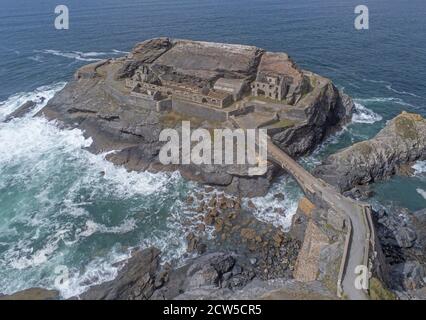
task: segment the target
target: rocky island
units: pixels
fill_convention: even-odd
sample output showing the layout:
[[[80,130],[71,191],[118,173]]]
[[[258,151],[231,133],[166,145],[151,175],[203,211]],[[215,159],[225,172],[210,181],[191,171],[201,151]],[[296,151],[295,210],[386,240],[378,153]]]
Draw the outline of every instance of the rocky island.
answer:
[[[328,133],[332,132],[348,121],[353,104],[352,100],[340,91],[327,79],[308,71],[301,70],[286,53],[272,53],[256,47],[159,38],[146,41],[135,46],[131,53],[122,58],[106,60],[85,66],[76,72],[75,79],[53,98],[40,113],[49,119],[58,119],[66,125],[83,129],[94,141],[90,149],[94,152],[118,151],[108,156],[108,160],[132,170],[149,170],[154,172],[164,170],[179,170],[184,177],[206,184],[221,187],[227,192],[243,196],[257,196],[265,194],[276,171],[276,166],[270,166],[266,174],[256,177],[249,177],[242,166],[195,166],[191,165],[165,166],[159,162],[158,155],[161,145],[159,134],[163,128],[180,128],[183,120],[191,121],[191,128],[201,127],[208,129],[234,127],[231,118],[238,117],[249,127],[266,129],[276,144],[293,156],[303,155],[314,149]]]
[[[406,171],[416,161],[426,159],[426,120],[420,115],[403,112],[388,123],[373,139],[357,143],[328,157],[323,164],[315,169],[315,174],[325,180],[338,187],[341,192],[345,192],[357,186],[365,185],[380,180],[385,179],[397,173]]]
[[[160,251],[155,248],[137,250],[112,281],[92,287],[76,299],[365,299],[392,299],[396,297],[390,289],[400,290],[419,289],[424,285],[422,277],[424,259],[405,265],[411,257],[424,249],[423,215],[416,215],[417,239],[423,239],[416,243],[410,228],[395,235],[400,222],[387,219],[387,213],[376,212],[353,192],[343,193],[362,184],[386,177],[417,160],[425,158],[425,120],[419,116],[405,113],[394,119],[375,139],[357,144],[330,157],[310,174],[293,159],[311,152],[328,136],[350,121],[354,104],[349,96],[338,90],[329,79],[299,68],[287,54],[269,52],[256,47],[164,38],[143,41],[124,57],[100,61],[83,67],[76,72],[74,78],[36,115],[58,120],[64,127],[79,128],[94,141],[89,149],[95,153],[107,153],[108,160],[129,170],[178,171],[186,178],[205,185],[203,193],[190,195],[186,202],[194,212],[194,219],[188,223],[195,227],[185,234],[191,258],[178,267],[162,260]],[[184,164],[164,165],[159,160],[159,153],[163,144],[158,137],[165,128],[180,129],[182,121],[190,121],[191,127],[212,130],[219,128],[265,129],[268,134],[268,164],[266,173],[250,175],[245,165],[204,165]],[[266,194],[273,180],[280,174],[290,174],[300,186],[305,195],[300,201],[289,233],[253,217],[255,206],[248,198]],[[397,242],[408,244],[410,251],[398,252],[402,264],[390,266],[389,259]],[[368,276],[361,288],[354,288],[354,269],[359,266],[364,267]],[[213,230],[213,240],[205,234],[208,228]],[[35,289],[37,298],[43,297],[43,291]],[[45,292],[46,298],[56,297],[55,293]],[[286,195],[276,194],[278,200]],[[402,284],[396,288],[392,283]]]

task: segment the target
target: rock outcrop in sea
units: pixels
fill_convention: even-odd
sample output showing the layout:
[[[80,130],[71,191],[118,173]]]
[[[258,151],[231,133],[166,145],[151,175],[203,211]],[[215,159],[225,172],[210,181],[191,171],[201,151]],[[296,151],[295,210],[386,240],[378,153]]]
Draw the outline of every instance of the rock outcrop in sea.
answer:
[[[357,186],[371,183],[383,179],[387,178],[399,172],[406,172],[406,168],[411,165],[416,161],[426,159],[426,120],[420,115],[411,113],[403,112],[392,120],[372,139],[357,143],[330,156],[319,166],[314,170],[314,174],[338,188],[342,192],[348,191]]]

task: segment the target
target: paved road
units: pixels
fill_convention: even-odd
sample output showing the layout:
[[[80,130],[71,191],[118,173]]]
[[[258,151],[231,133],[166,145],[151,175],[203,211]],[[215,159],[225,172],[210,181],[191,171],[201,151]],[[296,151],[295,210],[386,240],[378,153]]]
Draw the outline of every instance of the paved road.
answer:
[[[347,298],[353,300],[361,300],[368,299],[366,292],[355,287],[355,282],[357,275],[355,271],[357,267],[368,264],[368,259],[370,240],[370,233],[365,211],[366,204],[342,196],[334,187],[315,177],[307,171],[281,149],[275,145],[268,136],[267,147],[268,160],[277,163],[295,179],[305,194],[308,198],[315,197],[319,198],[329,204],[332,208],[345,214],[352,227],[352,231],[348,248],[347,255],[343,257],[345,265],[342,276],[341,283],[343,291],[343,295]],[[252,128],[252,126],[246,124],[243,118],[233,118],[231,119],[235,126],[245,129]]]
[[[268,158],[272,161],[279,164],[281,167],[293,176],[308,197],[314,195],[321,198],[333,208],[346,214],[352,225],[352,234],[347,258],[345,271],[343,275],[342,284],[344,294],[347,298],[357,300],[367,299],[367,295],[362,289],[360,290],[355,287],[355,281],[356,277],[355,270],[357,266],[364,264],[364,258],[368,253],[369,240],[368,227],[365,223],[364,214],[364,204],[343,196],[330,185],[312,175],[278,147],[274,145],[272,141],[268,138]]]

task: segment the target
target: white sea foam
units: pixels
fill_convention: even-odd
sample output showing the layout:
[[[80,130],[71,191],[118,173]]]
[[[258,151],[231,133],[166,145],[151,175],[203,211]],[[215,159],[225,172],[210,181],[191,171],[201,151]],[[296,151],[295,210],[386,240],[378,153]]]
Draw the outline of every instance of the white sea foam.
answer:
[[[269,191],[264,197],[253,198],[252,201],[256,207],[254,211],[255,217],[261,221],[273,224],[276,227],[283,229],[284,231],[288,231],[291,225],[292,217],[296,212],[298,205],[298,203],[302,195],[301,191],[294,180],[287,176],[278,179]],[[284,196],[284,200],[275,197],[277,193],[282,193]]]
[[[115,53],[120,54],[127,54],[131,52],[118,50],[116,49],[111,50]]]
[[[358,123],[363,123],[372,124],[376,122],[383,120],[382,116],[367,108],[363,105],[361,103],[355,102],[355,107],[352,118],[352,121]]]
[[[67,285],[60,288],[55,288],[60,290],[62,297],[66,299],[72,297],[80,295],[92,286],[113,280],[117,275],[121,265],[131,256],[130,249],[126,252],[119,252],[114,248],[108,255],[106,258],[95,258],[86,266],[84,272],[82,273],[78,270],[69,270],[69,277]]]
[[[70,194],[83,185],[91,186],[102,173],[102,179],[114,186],[111,191],[119,194],[124,197],[130,197],[136,194],[149,194],[159,191],[167,182],[167,177],[160,174],[129,172],[124,168],[116,166],[105,160],[105,155],[94,155],[82,149],[90,146],[92,142],[91,138],[86,139],[81,131],[77,129],[67,130],[60,130],[54,122],[50,122],[42,118],[25,118],[20,121],[3,124],[0,133],[0,164],[23,164],[27,163],[37,167],[29,168],[30,172],[35,171],[49,173],[58,153],[68,155],[64,161],[74,161],[91,169],[70,190]]]
[[[412,104],[406,102],[402,99],[393,97],[373,97],[371,98],[360,98],[356,99],[357,102],[361,104],[366,103],[384,103],[388,102],[398,104],[403,106],[414,107]]]
[[[31,92],[21,92],[10,96],[7,100],[0,102],[0,123],[8,115],[14,111],[27,101],[31,100],[37,103],[36,107],[27,116],[31,116],[43,108],[52,97],[65,86],[66,82],[60,82],[52,85],[42,86],[37,88]]]
[[[29,267],[35,267],[47,262],[50,256],[55,252],[58,247],[58,243],[60,239],[59,238],[54,242],[48,242],[46,246],[41,249],[36,251],[37,252],[32,253],[28,256],[24,255],[20,255],[19,252],[16,252],[16,256],[8,254],[7,257],[10,262],[10,266],[16,269],[21,270],[25,269]]]
[[[426,201],[426,191],[420,188],[417,188],[416,190]]]
[[[405,91],[400,91],[393,88],[391,84],[387,85],[386,86],[386,87],[388,90],[401,95],[407,95],[418,98],[424,98],[413,93]]]
[[[102,224],[97,223],[91,220],[86,221],[86,228],[82,233],[81,231],[80,236],[86,237],[90,236],[95,233],[104,233],[122,234],[127,233],[135,229],[136,225],[136,220],[132,218],[127,220],[126,220],[119,226],[108,227]]]
[[[22,235],[25,239],[9,247],[0,259],[0,266],[33,273],[53,265],[57,265],[57,261],[64,252],[63,245],[71,247],[82,240],[96,234],[108,234],[121,235],[136,229],[136,218],[129,217],[114,225],[106,225],[93,220],[90,213],[84,207],[103,198],[125,200],[140,196],[155,195],[163,192],[166,196],[168,185],[181,178],[177,173],[173,175],[130,172],[105,160],[103,155],[94,155],[82,149],[91,144],[91,139],[85,139],[80,130],[61,130],[53,123],[41,118],[25,118],[0,126],[0,148],[0,172],[20,165],[20,169],[12,179],[28,181],[28,188],[36,189],[40,187],[35,196],[39,208],[32,214],[33,208],[29,198],[24,207],[20,206],[21,212],[17,212],[14,221],[20,225],[30,227],[34,230],[27,235]],[[63,296],[68,297],[83,292],[88,286],[110,280],[116,275],[117,269],[113,265],[118,258],[115,254],[97,257],[86,266],[83,271],[75,270],[71,285],[62,291]],[[169,221],[164,221],[165,225],[170,224],[168,233],[155,232],[139,243],[144,247],[155,246],[165,251],[164,257],[170,259],[181,257],[186,249],[184,239],[177,239],[181,236],[179,220],[177,216]],[[38,276],[34,275],[28,286],[50,286],[52,281],[45,283],[36,282]],[[11,292],[20,289],[21,283],[9,284],[3,290]],[[70,179],[71,186],[63,190],[55,190],[66,179]],[[45,179],[47,184],[36,186],[36,179]],[[89,192],[87,200],[81,198],[82,190]],[[80,169],[80,176],[75,177],[72,171]],[[122,252],[117,254],[120,259],[125,257]],[[68,178],[63,170],[74,176]],[[63,223],[68,220],[67,215],[71,217],[70,223]],[[8,229],[8,225],[2,225],[0,229],[4,228]],[[0,279],[0,288],[5,285]]]
[[[86,241],[96,241],[92,238],[99,233],[118,237],[143,226],[143,233],[124,249],[104,248],[105,244],[96,244],[103,250],[93,256],[82,266],[72,266],[70,286],[60,291],[65,298],[85,291],[88,286],[113,279],[119,268],[113,264],[128,257],[127,248],[133,246],[149,247],[154,245],[161,250],[165,260],[180,259],[186,251],[185,239],[182,235],[183,214],[192,215],[181,210],[182,202],[177,199],[167,209],[167,214],[156,214],[163,202],[181,192],[177,184],[182,182],[179,173],[159,174],[130,172],[105,160],[105,154],[95,155],[85,150],[93,141],[84,137],[83,132],[77,129],[59,129],[55,122],[50,122],[43,118],[30,116],[0,124],[0,187],[10,199],[18,199],[14,206],[1,207],[3,220],[0,229],[2,248],[0,255],[0,292],[10,293],[30,287],[39,286],[51,288],[55,276],[52,272],[54,266],[71,263],[65,259]],[[0,110],[2,119],[26,101],[42,97],[47,99],[39,102],[36,109],[42,108],[53,95],[65,85],[63,83],[39,88],[33,92],[17,94],[0,103]],[[102,209],[102,202],[126,204],[128,208],[109,213],[109,207]],[[94,215],[94,210],[105,210],[105,212]],[[107,216],[115,213],[113,222]],[[164,228],[159,230],[146,225]]]
[[[37,55],[28,57],[28,59],[36,62],[42,62],[44,61],[42,56],[38,54]]]
[[[44,50],[35,50],[35,52],[45,54],[53,55],[75,60],[91,62],[99,61],[108,57],[122,54],[127,52],[120,51],[115,49],[109,52],[90,52],[72,51],[68,52],[51,49]]]
[[[46,50],[42,51],[43,53],[63,57],[65,58],[78,60],[83,61],[92,62],[96,61],[100,61],[102,59],[96,58],[90,58],[90,56],[83,55],[82,53],[76,52],[63,52],[58,50],[54,50],[48,49],[50,50]]]
[[[415,170],[414,174],[417,175],[421,175],[426,174],[426,160],[422,160],[424,161],[418,161],[411,167]]]

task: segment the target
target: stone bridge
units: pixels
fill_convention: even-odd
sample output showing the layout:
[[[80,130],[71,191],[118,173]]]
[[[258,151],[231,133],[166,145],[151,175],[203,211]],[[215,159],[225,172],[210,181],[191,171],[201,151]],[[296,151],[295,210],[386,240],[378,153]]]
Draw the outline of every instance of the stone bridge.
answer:
[[[370,249],[374,252],[375,245],[374,241],[375,237],[371,214],[371,207],[367,204],[342,196],[336,189],[322,180],[315,177],[307,171],[283,151],[274,144],[271,139],[268,139],[268,160],[277,164],[292,176],[296,181],[307,197],[313,202],[318,203],[324,203],[329,207],[341,213],[346,217],[347,237],[338,278],[338,296],[345,296],[350,299],[354,299],[359,300],[368,298],[368,276],[365,278],[364,289],[357,289],[355,285],[358,274],[355,272],[370,272]]]
[[[375,239],[374,228],[371,215],[371,208],[369,204],[354,200],[343,196],[332,186],[320,179],[315,177],[306,170],[287,154],[273,143],[273,142],[268,136],[267,143],[267,152],[268,160],[277,164],[294,178],[308,199],[315,203],[320,203],[340,213],[345,217],[347,233],[344,250],[339,272],[337,286],[337,296],[355,300],[368,299],[369,273],[365,278],[364,287],[359,289],[355,285],[359,272],[370,272],[371,269],[370,256],[375,257]],[[231,119],[235,126],[244,129],[248,129],[244,124],[241,118],[232,117]]]

